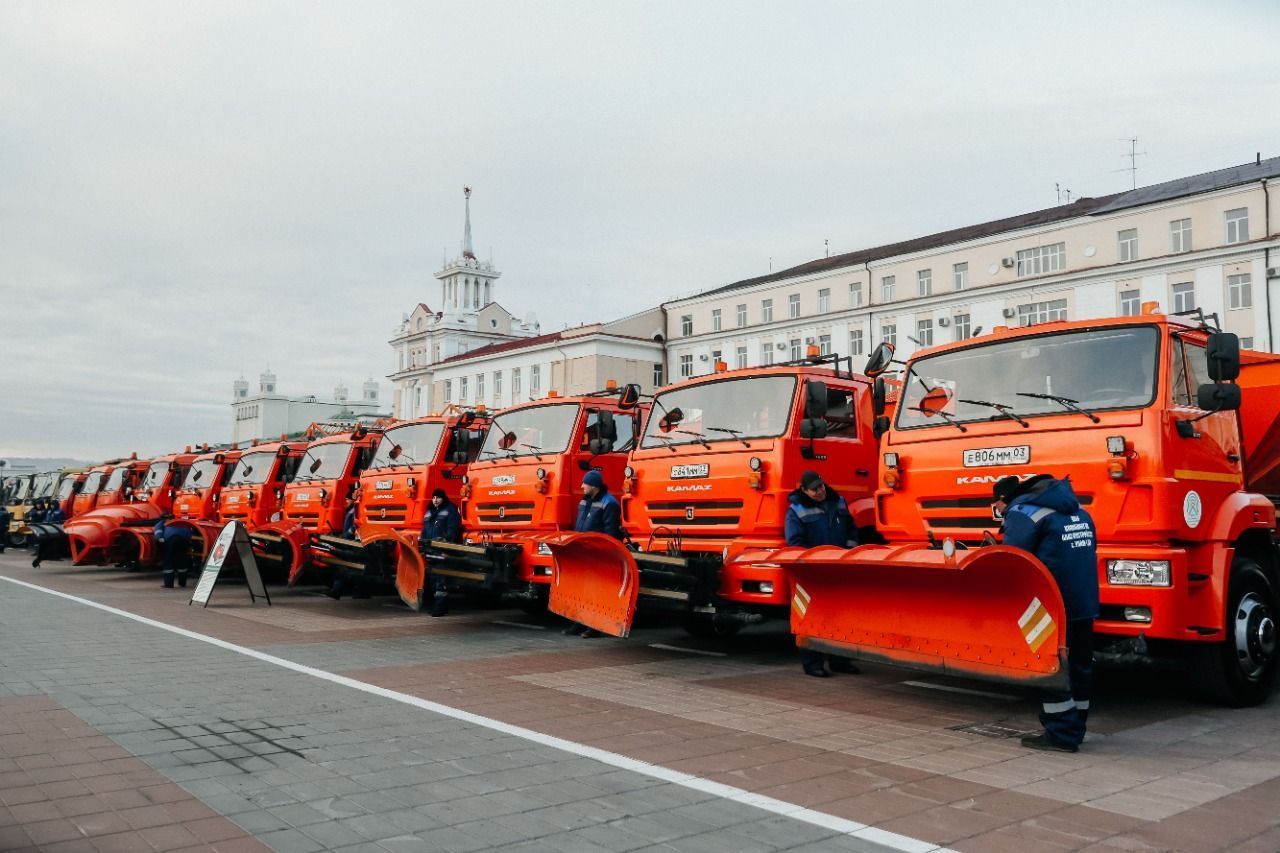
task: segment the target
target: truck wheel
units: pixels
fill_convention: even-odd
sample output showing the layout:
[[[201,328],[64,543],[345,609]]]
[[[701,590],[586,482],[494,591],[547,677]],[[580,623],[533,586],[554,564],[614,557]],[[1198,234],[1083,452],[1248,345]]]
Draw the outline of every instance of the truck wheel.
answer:
[[[692,636],[704,639],[726,638],[734,636],[742,629],[742,622],[723,618],[718,614],[703,614],[691,613],[684,616],[682,623],[684,630]]]
[[[1199,692],[1212,701],[1235,707],[1257,705],[1267,698],[1275,679],[1277,658],[1276,598],[1272,585],[1256,561],[1241,556],[1233,562],[1230,580],[1225,624],[1227,639],[1223,642],[1200,650],[1191,661],[1192,680]]]
[[[25,534],[14,532],[10,532],[8,539],[8,543],[10,547],[19,548],[25,547],[28,543],[28,538]]]

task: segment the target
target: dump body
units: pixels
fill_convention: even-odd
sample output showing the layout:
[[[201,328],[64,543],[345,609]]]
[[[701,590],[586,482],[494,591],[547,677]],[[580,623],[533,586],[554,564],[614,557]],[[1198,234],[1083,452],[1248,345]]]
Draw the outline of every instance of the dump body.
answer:
[[[874,435],[870,379],[841,369],[834,357],[819,357],[800,363],[721,372],[660,389],[640,440],[631,452],[622,497],[624,526],[634,545],[628,557],[633,561],[639,608],[672,609],[692,627],[693,620],[710,623],[723,632],[767,616],[786,617],[790,595],[789,577],[782,566],[734,560],[738,553],[785,547],[785,523],[791,495],[805,470],[814,469],[846,501],[858,527],[868,533],[874,528],[874,487],[877,441]],[[577,592],[574,577],[613,571],[629,563],[625,552],[602,560],[603,543],[591,543],[588,550],[576,555],[570,538],[555,546],[558,575],[551,608],[606,632],[631,621],[616,611],[625,601],[609,583],[590,581],[593,592]],[[821,411],[807,412],[811,391],[821,396]]]
[[[642,410],[622,408],[614,390],[595,395],[550,398],[509,408],[495,415],[478,456],[469,468],[462,494],[464,544],[431,541],[428,546],[445,557],[432,565],[432,571],[454,586],[516,597],[536,606],[545,602],[554,562],[546,538],[573,529],[583,494],[581,483],[586,471],[598,470],[615,496],[620,493],[627,449],[639,428]],[[592,442],[599,439],[602,416],[617,427],[617,438],[606,451],[592,453]]]
[[[418,541],[424,517],[436,489],[442,489],[453,503],[459,504],[466,469],[479,451],[489,420],[484,414],[458,413],[435,415],[390,425],[382,434],[367,468],[359,475],[356,539],[343,538],[339,533],[313,533],[311,539],[311,553],[316,568],[334,576],[343,575],[369,583],[394,586],[407,605],[414,610],[421,609],[426,572]]]
[[[1245,390],[1243,411],[1205,411],[1197,403],[1198,387],[1210,382],[1205,330],[1181,319],[1153,315],[1037,325],[920,351],[906,367],[901,403],[883,445],[877,501],[879,531],[891,545],[928,552],[947,540],[980,549],[985,537],[998,538],[1001,523],[992,516],[992,484],[1005,475],[1049,474],[1067,478],[1096,525],[1101,614],[1095,625],[1103,650],[1143,651],[1161,642],[1204,647],[1224,644],[1241,632],[1269,632],[1271,623],[1240,626],[1229,616],[1234,561],[1247,554],[1275,577],[1275,508],[1268,498],[1249,489],[1249,469],[1256,465],[1262,478],[1274,475],[1274,451],[1265,455],[1280,405],[1275,356],[1245,354],[1241,385]],[[841,561],[845,572],[829,594],[851,601],[845,622],[852,625],[873,593],[856,559]],[[1036,595],[1029,569],[984,603],[1007,619],[1019,619]],[[793,625],[803,645],[859,651],[834,636],[838,617],[824,627],[793,611]],[[837,561],[829,556],[797,567],[798,583],[828,572]],[[930,585],[938,574],[903,563],[902,585]]]

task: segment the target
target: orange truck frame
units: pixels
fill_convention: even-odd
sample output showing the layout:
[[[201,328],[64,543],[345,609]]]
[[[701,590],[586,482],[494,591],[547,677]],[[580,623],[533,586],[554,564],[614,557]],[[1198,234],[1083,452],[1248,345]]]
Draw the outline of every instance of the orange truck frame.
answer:
[[[1237,336],[1219,333],[1204,321],[1158,314],[1152,302],[1137,316],[998,329],[979,338],[921,350],[905,366],[901,399],[879,465],[878,528],[889,544],[778,553],[768,559],[790,567],[796,582],[791,624],[802,647],[1015,684],[1065,685],[1065,616],[1061,596],[1046,566],[1026,552],[994,544],[1000,525],[991,508],[993,482],[1008,474],[1067,476],[1097,526],[1101,616],[1095,623],[1100,660],[1184,657],[1193,683],[1212,699],[1235,705],[1257,704],[1267,696],[1275,676],[1280,553],[1277,549],[1276,507],[1280,491],[1280,356],[1240,351]],[[882,345],[872,356],[865,372],[876,375],[888,367],[893,350]]]
[[[222,526],[216,522],[222,488],[229,479],[243,452],[235,447],[209,450],[206,445],[203,452],[193,458],[180,481],[176,480],[169,487],[172,517],[167,526],[184,527],[192,531],[193,553],[201,558],[212,544]],[[154,538],[154,529],[135,528],[130,531],[136,536]]]
[[[296,584],[312,564],[314,536],[341,533],[346,509],[357,493],[359,476],[371,460],[382,433],[382,428],[359,425],[353,429],[346,425],[327,424],[313,426],[332,433],[310,443],[294,471],[283,488],[278,519],[261,524],[249,531],[256,556],[277,565],[290,586]]]
[[[580,396],[552,396],[506,409],[494,415],[479,454],[469,467],[462,490],[463,544],[431,540],[427,550],[443,556],[431,563],[430,572],[443,577],[451,591],[460,590],[515,599],[525,610],[540,611],[546,606],[553,565],[551,542],[573,529],[582,495],[581,480],[587,471],[598,470],[615,496],[621,488],[627,451],[639,430],[645,408],[639,405],[640,386],[627,385],[620,391],[611,384],[605,390]]]
[[[242,451],[231,472],[217,494],[212,497],[216,510],[213,522],[197,522],[201,530],[203,541],[212,541],[225,525],[233,521],[240,522],[249,533],[281,520],[285,487],[306,451],[309,442],[303,440],[281,440],[252,446]]]
[[[368,467],[359,474],[356,540],[342,538],[338,533],[315,533],[311,539],[312,558],[316,568],[333,575],[344,575],[395,588],[405,605],[420,612],[424,598],[426,570],[418,542],[424,516],[436,488],[443,489],[454,504],[460,504],[464,476],[479,452],[490,420],[481,407],[478,411],[460,411],[424,417],[394,424],[383,433]]]
[[[808,358],[792,363],[729,371],[720,362],[715,373],[666,387],[655,394],[651,416],[630,455],[621,499],[630,548],[594,533],[564,538],[552,545],[557,565],[549,609],[573,620],[619,637],[628,635],[637,607],[675,612],[687,630],[698,635],[727,635],[750,623],[787,615],[791,586],[783,568],[763,562],[740,563],[734,558],[743,553],[786,547],[784,529],[790,495],[806,468],[816,470],[846,501],[865,542],[874,529],[874,478],[877,455],[871,380],[853,372],[848,358],[818,355],[816,346]]]

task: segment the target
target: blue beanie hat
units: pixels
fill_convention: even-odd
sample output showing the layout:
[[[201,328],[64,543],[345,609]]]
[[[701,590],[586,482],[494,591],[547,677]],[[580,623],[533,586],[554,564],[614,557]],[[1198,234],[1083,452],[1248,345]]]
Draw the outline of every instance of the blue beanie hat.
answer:
[[[600,472],[596,470],[591,470],[584,475],[583,482],[583,486],[591,486],[599,488],[604,486],[604,481]]]

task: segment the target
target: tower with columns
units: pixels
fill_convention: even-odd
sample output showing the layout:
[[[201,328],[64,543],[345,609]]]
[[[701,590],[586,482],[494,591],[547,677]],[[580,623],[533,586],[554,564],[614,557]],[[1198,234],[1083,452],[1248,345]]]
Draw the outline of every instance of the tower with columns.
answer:
[[[442,309],[447,317],[457,320],[474,315],[494,301],[494,284],[501,274],[491,262],[482,262],[477,259],[473,246],[470,213],[471,187],[464,187],[465,209],[464,231],[460,254],[453,260],[446,260],[434,277],[441,281]]]

